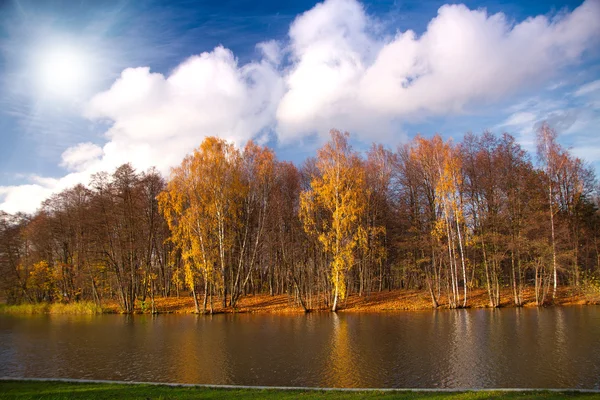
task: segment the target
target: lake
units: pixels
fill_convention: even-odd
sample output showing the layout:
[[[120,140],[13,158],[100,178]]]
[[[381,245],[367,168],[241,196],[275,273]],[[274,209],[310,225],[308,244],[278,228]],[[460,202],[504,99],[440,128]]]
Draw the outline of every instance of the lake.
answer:
[[[319,313],[299,315],[239,314],[207,316],[184,315],[16,316],[0,315],[0,376],[73,378],[213,384],[330,387],[464,388],[579,388],[600,389],[600,307],[594,306],[548,308],[453,310],[367,314],[349,313]]]

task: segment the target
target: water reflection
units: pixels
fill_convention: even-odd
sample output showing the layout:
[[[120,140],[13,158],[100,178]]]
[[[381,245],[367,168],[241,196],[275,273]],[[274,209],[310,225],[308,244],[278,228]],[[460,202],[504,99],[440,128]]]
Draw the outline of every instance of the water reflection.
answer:
[[[548,309],[465,310],[376,314],[240,315],[195,316],[48,316],[22,317],[0,316],[0,376],[58,377],[224,384],[300,386],[371,387],[567,387],[600,388],[600,309],[595,307],[565,307]]]
[[[449,347],[450,357],[448,366],[450,371],[443,382],[443,386],[448,387],[481,387],[481,382],[485,380],[487,349],[486,342],[489,341],[489,332],[480,328],[478,335],[474,335],[471,319],[478,314],[461,310],[452,310],[450,313],[450,340]]]
[[[352,363],[348,340],[347,323],[345,319],[341,320],[338,314],[332,315],[332,330],[330,336],[330,345],[329,343],[330,352],[327,358],[328,372],[325,376],[323,384],[324,387],[339,385],[342,387],[353,387],[352,380],[355,371],[351,364]]]

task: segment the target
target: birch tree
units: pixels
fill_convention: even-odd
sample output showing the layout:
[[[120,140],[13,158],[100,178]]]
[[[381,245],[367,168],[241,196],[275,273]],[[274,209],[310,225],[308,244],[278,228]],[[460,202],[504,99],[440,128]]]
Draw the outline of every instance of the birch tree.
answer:
[[[166,191],[159,196],[160,208],[172,232],[171,239],[180,250],[184,262],[186,281],[193,293],[196,311],[200,311],[196,294],[197,274],[201,275],[205,284],[203,310],[206,312],[207,294],[211,294],[214,285],[221,289],[224,308],[227,303],[227,268],[234,245],[234,231],[239,224],[240,199],[246,194],[240,178],[240,156],[233,144],[214,137],[208,137],[193,154],[185,158],[181,165],[173,169]]]
[[[561,159],[560,155],[561,151],[560,145],[556,142],[557,136],[556,131],[550,127],[546,122],[537,130],[536,141],[538,158],[543,166],[547,181],[546,187],[548,198],[549,215],[551,232],[552,264],[553,287],[552,296],[553,300],[556,295],[558,279],[557,266],[557,256],[555,230],[555,217],[556,211],[555,202],[557,175],[558,171],[561,167]]]
[[[352,150],[348,143],[348,133],[331,130],[331,140],[319,150],[316,165],[321,175],[312,179],[310,190],[301,193],[301,205],[300,216],[303,221],[305,230],[309,234],[317,236],[325,251],[331,255],[332,260],[330,264],[330,277],[333,287],[333,300],[332,311],[336,313],[339,299],[343,300],[346,296],[346,275],[354,263],[354,250],[360,240],[360,219],[366,208],[366,198],[365,175],[361,160],[356,152]],[[320,207],[327,212],[319,227],[314,217],[312,211],[315,207]]]

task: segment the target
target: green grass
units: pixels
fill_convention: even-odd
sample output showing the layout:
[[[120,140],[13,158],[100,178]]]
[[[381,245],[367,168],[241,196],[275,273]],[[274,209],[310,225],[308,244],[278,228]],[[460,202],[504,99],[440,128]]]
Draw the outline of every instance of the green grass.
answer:
[[[81,302],[67,303],[35,303],[37,304],[26,303],[18,305],[12,305],[0,304],[0,314],[22,314],[26,315],[37,314],[100,314],[103,310],[94,303],[86,301]]]
[[[372,391],[357,392],[337,391],[237,389],[221,389],[194,387],[178,387],[138,384],[133,385],[109,383],[75,383],[40,381],[0,381],[0,399],[118,399],[228,399],[232,398],[241,399],[396,399],[443,399],[462,400],[485,399],[556,399],[573,398],[600,399],[600,393],[552,392],[547,391],[533,392],[503,392],[499,391],[463,392],[410,392],[402,391],[394,392]]]

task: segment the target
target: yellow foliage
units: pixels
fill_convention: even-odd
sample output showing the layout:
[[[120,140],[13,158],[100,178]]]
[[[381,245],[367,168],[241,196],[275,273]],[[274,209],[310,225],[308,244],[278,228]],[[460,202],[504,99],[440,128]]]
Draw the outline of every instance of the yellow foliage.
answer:
[[[460,224],[464,223],[464,214],[459,194],[462,183],[461,159],[456,149],[450,141],[446,142],[439,135],[435,135],[432,139],[428,140],[420,136],[415,137],[410,153],[411,160],[418,166],[425,181],[433,190],[437,218],[433,223],[431,234],[435,239],[440,239],[447,235],[448,222]]]
[[[31,271],[29,273],[28,286],[32,287],[42,292],[46,292],[47,293],[51,291],[53,284],[53,274],[51,270],[47,261],[43,260],[33,264]]]
[[[229,231],[238,224],[240,203],[239,198],[244,197],[247,187],[241,181],[239,151],[230,143],[216,137],[207,137],[193,154],[185,158],[180,166],[172,169],[171,178],[166,189],[158,196],[159,206],[171,230],[170,240],[181,250],[184,263],[184,274],[185,282],[191,289],[198,274],[202,274],[205,280],[212,280],[215,265],[224,263],[225,254],[233,244],[232,236]]]
[[[368,193],[365,183],[365,172],[361,160],[357,154],[353,152],[347,142],[348,133],[343,134],[338,131],[331,130],[331,141],[318,151],[317,166],[320,174],[312,179],[310,190],[303,192],[300,198],[300,217],[303,222],[305,231],[310,235],[317,237],[326,252],[332,256],[330,276],[334,289],[342,300],[346,296],[345,275],[354,263],[354,249],[366,233],[360,229],[360,217],[365,212]]]

